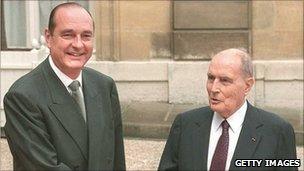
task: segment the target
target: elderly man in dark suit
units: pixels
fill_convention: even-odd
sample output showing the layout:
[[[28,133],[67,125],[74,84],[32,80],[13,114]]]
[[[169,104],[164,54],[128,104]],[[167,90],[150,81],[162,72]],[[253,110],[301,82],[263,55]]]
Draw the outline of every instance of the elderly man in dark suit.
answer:
[[[259,167],[236,167],[235,162],[238,159],[296,159],[295,138],[294,131],[291,125],[276,115],[254,107],[246,100],[246,96],[254,84],[253,69],[252,63],[250,57],[245,51],[238,49],[228,49],[217,54],[212,58],[207,75],[208,77],[206,86],[209,97],[209,106],[186,112],[177,116],[173,124],[163,153],[160,161],[159,170],[214,170],[218,171],[225,170],[297,170],[297,167],[264,167],[266,163],[261,163]]]
[[[114,81],[109,77],[84,66],[92,55],[94,32],[94,24],[90,13],[77,3],[63,3],[53,9],[50,15],[49,26],[45,33],[46,42],[50,50],[50,56],[32,71],[19,79],[13,84],[4,99],[4,107],[6,118],[5,131],[14,162],[14,170],[125,170],[125,163],[120,105],[116,88]]]

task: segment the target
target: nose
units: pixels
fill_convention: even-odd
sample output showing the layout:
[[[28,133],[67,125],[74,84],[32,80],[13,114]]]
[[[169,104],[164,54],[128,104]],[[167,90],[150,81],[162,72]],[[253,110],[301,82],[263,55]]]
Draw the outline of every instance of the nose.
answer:
[[[216,93],[220,92],[220,85],[218,80],[216,79],[215,79],[212,84],[211,87],[211,91],[212,93]]]
[[[72,43],[72,46],[76,48],[82,48],[84,46],[80,35],[79,35],[75,37]]]

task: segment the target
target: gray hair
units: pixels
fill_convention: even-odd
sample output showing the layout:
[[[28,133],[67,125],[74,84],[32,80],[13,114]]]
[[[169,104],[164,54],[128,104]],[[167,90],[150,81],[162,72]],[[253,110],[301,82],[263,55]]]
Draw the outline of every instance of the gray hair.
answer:
[[[248,77],[253,77],[253,64],[251,58],[249,54],[245,48],[237,48],[236,50],[240,52],[237,52],[237,55],[241,57],[241,61],[242,65],[241,67],[244,75]]]

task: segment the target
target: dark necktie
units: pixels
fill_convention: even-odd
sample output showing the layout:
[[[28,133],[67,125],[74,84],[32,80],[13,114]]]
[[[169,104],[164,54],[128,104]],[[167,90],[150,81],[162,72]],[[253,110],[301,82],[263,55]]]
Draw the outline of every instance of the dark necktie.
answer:
[[[225,169],[227,157],[228,152],[229,140],[229,123],[225,120],[221,123],[222,129],[222,134],[219,139],[213,156],[210,168],[210,171],[224,171]]]
[[[70,89],[71,90],[71,94],[72,96],[79,106],[81,110],[82,114],[83,117],[86,122],[86,117],[85,106],[83,98],[79,89],[80,85],[79,81],[76,80],[74,81],[68,86]]]

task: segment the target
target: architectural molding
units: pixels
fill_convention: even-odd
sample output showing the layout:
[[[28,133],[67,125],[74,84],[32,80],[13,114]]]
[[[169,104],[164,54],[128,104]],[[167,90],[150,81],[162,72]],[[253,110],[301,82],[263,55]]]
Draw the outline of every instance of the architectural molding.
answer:
[[[95,29],[96,47],[96,56],[99,56],[95,59],[97,60],[108,61],[118,61],[120,58],[120,21],[119,8],[120,2],[118,1],[106,0],[102,1],[94,1],[95,5],[94,13],[95,19],[95,25],[96,31]]]

